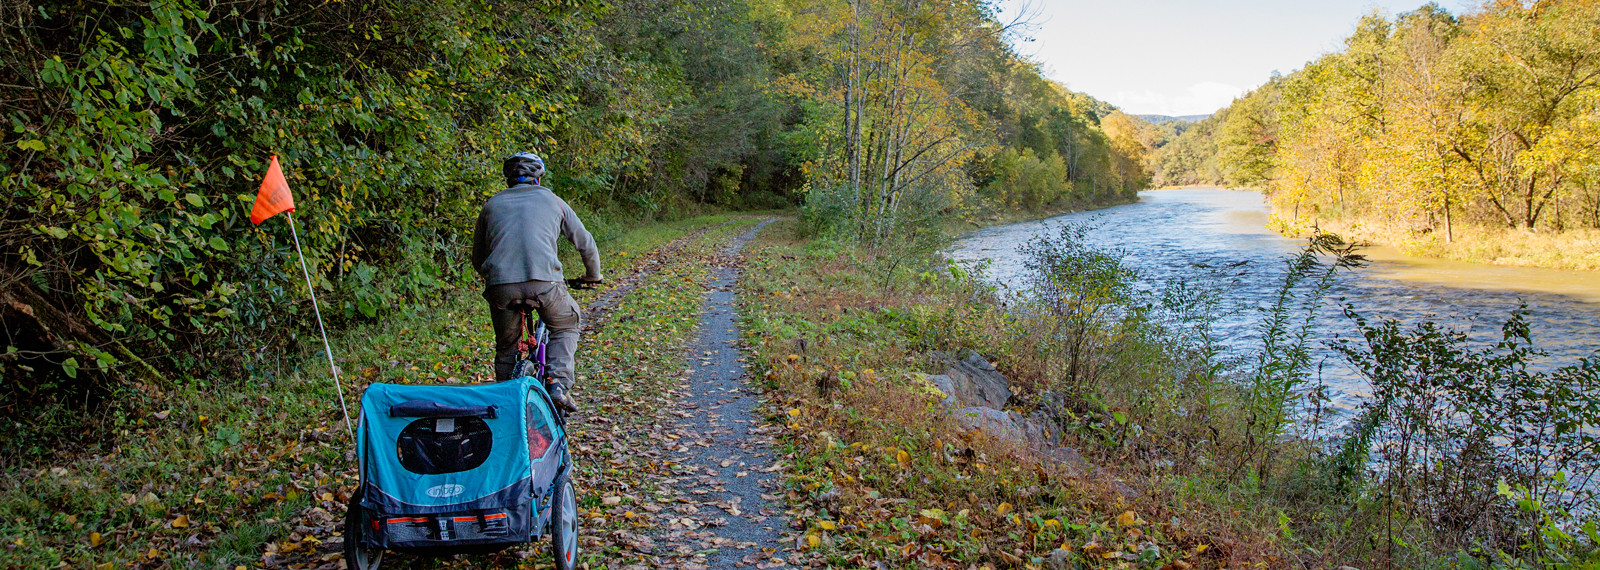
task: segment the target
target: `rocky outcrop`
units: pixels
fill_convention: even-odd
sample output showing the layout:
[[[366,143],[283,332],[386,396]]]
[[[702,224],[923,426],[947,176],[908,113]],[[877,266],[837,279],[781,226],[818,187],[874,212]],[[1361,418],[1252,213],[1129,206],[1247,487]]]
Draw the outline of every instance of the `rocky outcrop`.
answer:
[[[947,367],[944,376],[949,382],[949,389],[940,388],[970,406],[978,406],[999,409],[1003,409],[1012,397],[1009,380],[997,371],[993,365],[976,352],[970,350],[966,350],[956,355],[940,352],[935,353],[935,358]]]
[[[946,367],[944,374],[922,375],[924,379],[943,396],[941,406],[954,416],[963,429],[980,431],[992,437],[1014,441],[1037,451],[1040,457],[1082,475],[1093,475],[1095,471],[1076,450],[1062,445],[1062,429],[1053,418],[1054,411],[1062,409],[1060,397],[1048,398],[1039,409],[1029,414],[1003,410],[1012,397],[1009,380],[981,355],[969,350],[959,354],[935,353],[935,359]],[[1119,481],[1112,479],[1107,482],[1119,493],[1130,499],[1138,494]]]

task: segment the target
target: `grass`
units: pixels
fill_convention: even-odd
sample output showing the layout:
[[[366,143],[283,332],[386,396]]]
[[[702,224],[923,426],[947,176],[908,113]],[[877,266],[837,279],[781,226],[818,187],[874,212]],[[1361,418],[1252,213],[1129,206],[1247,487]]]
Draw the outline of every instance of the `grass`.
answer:
[[[25,568],[70,567],[124,568],[253,566],[262,563],[264,551],[278,560],[304,559],[311,565],[326,564],[328,529],[336,527],[355,477],[348,439],[322,354],[310,351],[283,359],[283,373],[246,378],[190,378],[167,387],[141,386],[141,398],[107,410],[90,411],[106,419],[86,421],[83,428],[105,434],[87,449],[60,449],[53,458],[10,468],[0,478],[0,566]],[[376,324],[334,334],[348,397],[353,406],[363,385],[373,381],[440,382],[485,380],[492,376],[490,336],[486,315],[476,291],[462,291],[439,302],[403,307]],[[678,367],[672,345],[681,341],[690,318],[681,307],[676,317],[608,328],[609,334],[630,336],[586,338],[586,364],[579,370],[597,391],[617,376],[644,371],[661,372]],[[603,245],[613,280],[632,271],[632,259],[686,233],[732,220],[725,215],[640,227]],[[645,285],[623,300],[618,317],[681,306],[690,291]],[[654,332],[658,337],[653,361],[642,361],[637,349],[618,357],[639,369],[601,367],[616,363],[604,356],[623,347],[614,338],[634,338]],[[673,273],[650,283],[681,283],[684,276]],[[578,396],[592,389],[579,381]],[[708,236],[725,236],[732,225]],[[580,304],[596,294],[583,291]],[[635,330],[645,327],[667,327],[659,331]]]

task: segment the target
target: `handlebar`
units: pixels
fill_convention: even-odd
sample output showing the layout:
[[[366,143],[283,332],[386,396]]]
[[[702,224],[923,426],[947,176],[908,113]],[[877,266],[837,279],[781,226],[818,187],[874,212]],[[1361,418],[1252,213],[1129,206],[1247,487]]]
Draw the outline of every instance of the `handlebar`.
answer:
[[[581,279],[566,279],[566,284],[570,289],[579,290],[591,290],[596,289],[598,285],[604,283],[604,281],[589,281]]]

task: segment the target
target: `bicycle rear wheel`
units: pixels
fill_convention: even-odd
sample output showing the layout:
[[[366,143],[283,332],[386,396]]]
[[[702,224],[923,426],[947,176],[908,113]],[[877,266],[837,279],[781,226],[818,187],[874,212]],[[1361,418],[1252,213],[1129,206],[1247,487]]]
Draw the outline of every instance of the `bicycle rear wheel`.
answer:
[[[535,376],[537,369],[536,365],[530,360],[524,359],[518,361],[514,366],[512,376],[513,379],[528,376]]]

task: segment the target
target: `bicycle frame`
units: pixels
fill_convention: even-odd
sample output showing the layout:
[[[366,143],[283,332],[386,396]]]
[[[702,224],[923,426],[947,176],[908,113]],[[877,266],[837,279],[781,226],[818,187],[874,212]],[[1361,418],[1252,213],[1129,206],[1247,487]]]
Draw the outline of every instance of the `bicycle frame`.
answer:
[[[518,361],[526,360],[532,363],[535,368],[533,376],[543,381],[548,381],[546,352],[549,332],[545,324],[535,314],[532,310],[524,309],[522,313],[522,319],[525,336],[518,344]]]

